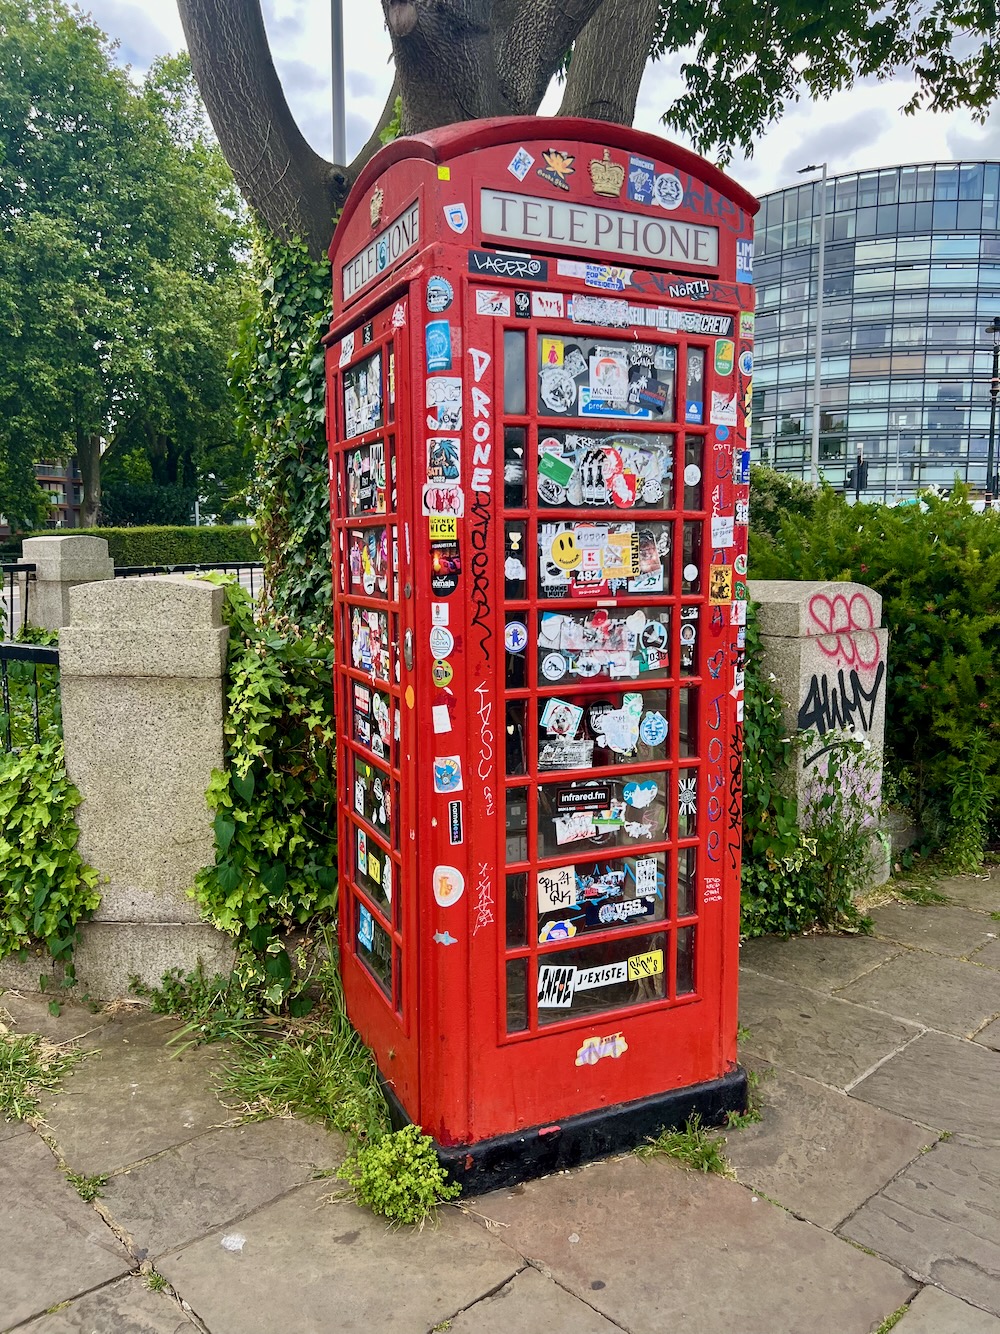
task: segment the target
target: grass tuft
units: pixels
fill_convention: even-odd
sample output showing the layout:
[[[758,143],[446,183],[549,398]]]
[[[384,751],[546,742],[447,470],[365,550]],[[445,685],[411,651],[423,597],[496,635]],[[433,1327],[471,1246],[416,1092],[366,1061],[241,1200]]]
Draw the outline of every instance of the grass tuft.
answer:
[[[109,1179],[107,1174],[101,1175],[87,1176],[74,1173],[67,1169],[66,1174],[69,1184],[73,1186],[82,1199],[86,1202],[91,1202],[101,1195],[102,1189]]]
[[[655,1139],[636,1150],[639,1158],[648,1159],[661,1155],[671,1157],[689,1169],[731,1177],[734,1173],[723,1151],[725,1139],[702,1126],[700,1116],[696,1112],[681,1130],[665,1130]]]
[[[906,1313],[908,1309],[908,1304],[904,1303],[882,1321],[874,1332],[874,1334],[888,1334],[898,1323]]]
[[[35,1034],[14,1034],[0,1023],[0,1116],[20,1121],[32,1121],[39,1116],[39,1101],[43,1092],[54,1090],[63,1076],[82,1058],[82,1052],[57,1045]]]

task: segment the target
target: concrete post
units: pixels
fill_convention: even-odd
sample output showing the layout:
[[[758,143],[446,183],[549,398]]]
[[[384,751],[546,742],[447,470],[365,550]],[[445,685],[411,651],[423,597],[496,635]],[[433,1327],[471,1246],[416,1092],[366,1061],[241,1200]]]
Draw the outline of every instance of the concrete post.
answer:
[[[28,538],[23,541],[21,562],[36,565],[36,575],[28,599],[28,623],[41,629],[58,630],[70,623],[69,592],[76,585],[114,579],[114,564],[109,555],[107,540],[93,536],[72,534]],[[24,588],[22,579],[20,594],[23,600]]]
[[[799,750],[794,771],[795,792],[801,810],[805,810],[823,788],[831,748],[839,739],[852,738],[865,743],[865,757],[853,780],[850,769],[841,775],[841,790],[854,788],[857,800],[876,808],[881,795],[885,722],[885,680],[889,631],[881,627],[882,599],[874,590],[855,583],[749,580],[749,597],[759,605],[758,620],[765,652],[764,667],[775,675],[788,731],[813,733],[813,741]],[[873,866],[871,884],[883,883],[890,867],[879,829],[873,829]]]
[[[213,769],[223,765],[223,677],[228,633],[221,620],[222,589],[181,575],[109,581],[72,589],[70,596],[71,622],[60,634],[60,670],[66,770],[84,798],[78,812],[80,854],[104,876],[102,901],[93,922],[84,927],[76,954],[76,972],[94,997],[126,996],[131,972],[155,984],[170,967],[192,968],[200,955],[208,971],[228,971],[233,957],[228,937],[201,921],[196,904],[186,895],[198,870],[214,860],[212,817],[204,797]]]

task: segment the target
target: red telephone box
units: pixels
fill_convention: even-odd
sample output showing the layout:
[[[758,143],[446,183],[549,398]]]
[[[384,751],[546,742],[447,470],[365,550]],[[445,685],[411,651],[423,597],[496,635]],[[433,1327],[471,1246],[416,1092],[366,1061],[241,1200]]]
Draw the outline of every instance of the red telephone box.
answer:
[[[340,948],[349,1016],[375,1055],[399,1117],[421,1124],[466,1186],[499,1185],[631,1144],[698,1111],[708,1122],[745,1103],[745,1078],[735,1061],[741,819],[740,767],[753,318],[752,221],[757,201],[710,164],[664,140],[614,125],[575,119],[515,118],[459,125],[390,143],[367,165],[347,201],[332,247],[335,316],[327,344],[340,776]]]

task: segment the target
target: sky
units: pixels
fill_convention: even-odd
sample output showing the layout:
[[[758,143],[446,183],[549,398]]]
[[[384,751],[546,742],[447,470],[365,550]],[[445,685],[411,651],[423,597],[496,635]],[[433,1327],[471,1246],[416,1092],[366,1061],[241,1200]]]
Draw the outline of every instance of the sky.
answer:
[[[864,83],[821,104],[805,100],[790,106],[779,123],[762,136],[751,159],[735,158],[725,170],[755,195],[794,184],[799,167],[827,161],[829,175],[916,162],[1000,158],[1000,105],[985,126],[975,124],[969,114],[901,116],[899,110],[913,90],[906,82]],[[317,151],[330,157],[332,137],[330,106],[330,8],[326,0],[264,0],[264,15],[275,64],[300,128]],[[379,0],[353,0],[344,7],[348,157],[364,143],[381,112],[391,83],[390,48]],[[185,44],[174,0],[80,0],[99,25],[120,43],[119,58],[140,76],[156,56],[175,52]],[[681,86],[668,61],[648,66],[637,103],[636,127],[690,145],[660,124],[659,117]],[[553,114],[558,108],[559,92],[552,89],[541,110]]]

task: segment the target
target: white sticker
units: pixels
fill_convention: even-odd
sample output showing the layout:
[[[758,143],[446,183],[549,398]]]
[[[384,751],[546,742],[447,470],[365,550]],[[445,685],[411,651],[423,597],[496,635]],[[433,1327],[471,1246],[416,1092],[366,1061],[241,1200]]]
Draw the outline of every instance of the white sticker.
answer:
[[[701,470],[699,466],[695,464],[690,464],[685,467],[684,476],[684,481],[687,486],[695,486],[701,481]]]
[[[351,332],[350,334],[346,335],[342,341],[339,362],[339,367],[344,367],[353,356],[355,344],[355,333]]]
[[[653,893],[657,891],[657,862],[655,858],[638,858],[635,863],[635,890],[638,895]]]
[[[688,564],[684,566],[683,574],[684,580],[689,583],[693,583],[698,579],[699,571],[697,565],[692,564]]]
[[[731,546],[734,542],[734,520],[732,516],[713,516],[711,522],[711,544],[714,550]]]
[[[480,290],[475,291],[476,303],[476,314],[481,315],[509,317],[511,313],[511,298],[509,294],[494,290]]]
[[[557,293],[532,291],[532,316],[536,318],[564,318],[564,304],[562,294]]]
[[[432,623],[436,626],[447,626],[449,623],[449,604],[444,602],[434,602],[431,604],[432,614]]]
[[[518,148],[517,153],[508,165],[508,170],[518,181],[523,182],[535,160],[523,146]]]
[[[536,880],[539,914],[574,906],[576,902],[576,884],[573,866],[566,866],[537,872]]]
[[[454,647],[454,636],[446,626],[436,625],[431,628],[429,636],[429,642],[432,655],[435,659],[441,659],[449,657]]]
[[[432,876],[434,899],[440,907],[450,907],[459,901],[463,895],[465,886],[464,877],[458,869],[447,865],[439,865],[434,868]]]
[[[433,731],[437,734],[447,733],[451,731],[451,724],[449,711],[447,705],[432,705],[432,711]]]

